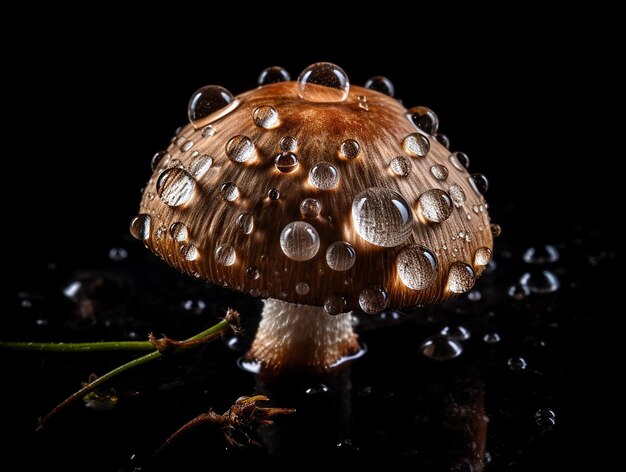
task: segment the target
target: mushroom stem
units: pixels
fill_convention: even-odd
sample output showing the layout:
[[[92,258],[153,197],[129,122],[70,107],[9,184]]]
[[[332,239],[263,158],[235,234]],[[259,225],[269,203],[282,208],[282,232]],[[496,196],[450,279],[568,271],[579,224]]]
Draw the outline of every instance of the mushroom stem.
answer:
[[[262,318],[251,349],[248,354],[248,358],[260,362],[264,374],[291,371],[312,371],[318,373],[327,371],[347,356],[353,355],[359,351],[358,336],[353,332],[349,313],[331,316],[321,307],[294,304],[272,298],[265,300]]]

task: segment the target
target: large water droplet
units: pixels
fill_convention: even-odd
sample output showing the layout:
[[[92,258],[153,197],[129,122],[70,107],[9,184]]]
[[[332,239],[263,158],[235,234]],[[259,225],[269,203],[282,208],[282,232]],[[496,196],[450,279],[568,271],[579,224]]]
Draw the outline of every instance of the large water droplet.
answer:
[[[225,147],[225,151],[227,156],[231,161],[239,163],[245,162],[254,157],[255,151],[255,145],[247,136],[237,135],[229,139]]]
[[[465,193],[462,188],[458,185],[454,184],[448,190],[448,194],[452,200],[455,206],[459,207],[463,205],[466,201],[466,197]]]
[[[276,127],[279,122],[279,116],[277,110],[273,106],[267,105],[263,105],[256,108],[253,112],[253,121],[256,126],[266,129],[270,129]]]
[[[425,356],[433,360],[442,361],[455,358],[461,355],[463,348],[459,342],[445,335],[438,334],[428,338],[420,345],[420,352]]]
[[[348,159],[352,159],[356,158],[359,154],[360,150],[360,145],[355,139],[349,139],[342,142],[339,148],[339,156]]]
[[[439,125],[439,121],[437,115],[429,108],[421,106],[417,106],[409,109],[406,115],[415,126],[429,135],[432,135],[436,133]]]
[[[161,173],[157,181],[156,187],[157,193],[164,203],[171,207],[183,205],[190,200],[196,187],[196,183],[192,176],[184,169],[176,168],[169,168]]]
[[[174,222],[170,227],[170,234],[173,239],[180,242],[186,241],[188,237],[188,230],[184,223],[178,222]]]
[[[412,166],[410,159],[405,156],[399,156],[392,159],[389,164],[393,172],[397,175],[404,177],[408,176],[411,170]]]
[[[300,295],[305,295],[309,293],[310,289],[308,283],[304,282],[299,282],[295,287],[296,293]]]
[[[523,259],[525,263],[532,264],[547,264],[556,262],[559,258],[559,253],[556,247],[548,244],[540,246],[528,248],[523,255]]]
[[[222,87],[214,85],[210,85],[201,88],[194,93],[191,98],[188,107],[188,116],[191,123],[196,129],[206,124],[205,119],[210,115],[224,108],[233,102],[234,98],[229,91]]]
[[[350,244],[344,241],[336,241],[327,248],[326,255],[326,262],[330,268],[336,271],[344,271],[353,267],[356,259],[356,252]]]
[[[481,194],[485,194],[488,189],[488,181],[486,177],[482,174],[478,173],[473,173],[469,178],[470,183],[472,187],[477,193]]]
[[[300,211],[303,217],[312,219],[318,217],[321,211],[321,203],[317,199],[311,198],[306,198],[301,202],[300,207]]]
[[[519,282],[521,285],[527,287],[531,293],[540,294],[545,294],[554,292],[558,290],[560,286],[560,283],[558,278],[553,272],[546,270],[538,272],[527,272],[520,277]]]
[[[405,151],[410,157],[423,157],[427,155],[430,148],[430,144],[427,138],[421,134],[417,133],[412,133],[404,139],[402,144]]]
[[[323,307],[327,313],[334,316],[345,312],[346,306],[346,302],[344,298],[338,295],[330,295],[325,299]]]
[[[327,162],[321,162],[312,167],[309,173],[309,181],[312,185],[321,190],[329,190],[334,188],[338,185],[339,179],[339,171],[331,164]]]
[[[383,287],[374,285],[364,288],[359,295],[359,305],[364,312],[370,314],[376,314],[381,312],[386,308],[388,301],[388,296],[386,291]]]
[[[294,171],[298,166],[298,158],[294,153],[290,152],[282,152],[275,157],[274,162],[276,169],[283,173],[290,173]]]
[[[238,217],[236,221],[238,229],[241,233],[246,235],[251,234],[254,228],[254,218],[252,214],[248,213],[241,213]]]
[[[434,164],[436,165],[431,166],[430,171],[433,177],[437,179],[437,180],[444,181],[448,178],[449,173],[448,169],[444,166],[439,164]]]
[[[447,193],[440,189],[430,189],[420,195],[418,202],[419,213],[427,222],[438,223],[445,221],[451,215],[453,208],[451,197]]]
[[[410,237],[413,220],[411,209],[405,199],[398,193],[390,189],[382,187],[375,187],[364,190],[355,197],[352,206],[352,218],[357,233],[365,240],[376,245],[386,247],[392,247],[400,245]]]
[[[147,214],[140,214],[133,219],[130,224],[130,231],[133,237],[140,240],[146,240],[149,238],[151,229],[151,217]]]
[[[456,294],[467,292],[473,287],[475,280],[475,275],[473,269],[468,264],[458,261],[451,264],[448,276],[448,290]]]
[[[289,152],[293,152],[297,149],[298,143],[296,138],[292,136],[283,136],[280,141],[279,146],[281,150]]]
[[[284,254],[291,259],[297,261],[304,261],[313,258],[319,250],[320,244],[319,236],[315,228],[308,223],[300,221],[295,221],[285,226],[282,231],[280,237],[280,245]]]
[[[151,168],[153,171],[158,167],[159,163],[163,161],[165,159],[171,157],[167,151],[160,151],[156,153],[152,156],[151,163]]]
[[[383,76],[374,76],[366,81],[365,88],[371,89],[386,95],[393,97],[395,92],[394,84],[387,78]]]
[[[409,288],[415,290],[421,290],[431,286],[436,277],[437,261],[435,257],[427,248],[417,245],[413,245],[405,248],[398,254],[396,264],[398,275],[403,284]]]
[[[459,170],[463,171],[468,168],[470,163],[469,158],[466,153],[460,152],[454,152],[448,157],[453,166]]]
[[[217,264],[225,266],[229,266],[233,265],[236,259],[236,254],[235,250],[231,245],[226,243],[222,243],[217,246],[215,250],[214,257]]]
[[[320,62],[307,67],[298,78],[298,90],[299,96],[303,99],[314,102],[340,102],[345,100],[349,93],[349,82],[347,74],[339,67],[334,64],[326,62]]]
[[[267,85],[272,83],[285,82],[291,80],[290,75],[287,70],[279,66],[273,66],[265,69],[261,72],[258,78],[258,85],[260,86]]]
[[[228,201],[232,201],[236,200],[239,196],[239,190],[235,183],[231,182],[226,182],[221,185],[220,189],[220,193],[223,198]]]
[[[189,165],[189,173],[197,179],[202,178],[210,168],[213,162],[213,160],[211,156],[205,154],[197,156],[193,159]]]
[[[476,250],[474,257],[474,264],[478,266],[486,266],[492,259],[493,254],[491,249],[487,247],[481,247]]]

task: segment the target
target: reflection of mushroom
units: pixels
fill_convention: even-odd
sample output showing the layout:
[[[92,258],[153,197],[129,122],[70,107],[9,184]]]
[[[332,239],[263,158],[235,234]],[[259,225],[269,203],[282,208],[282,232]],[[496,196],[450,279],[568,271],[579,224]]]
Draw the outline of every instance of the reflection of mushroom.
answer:
[[[326,62],[307,67],[296,82],[278,81],[289,76],[273,69],[270,83],[236,97],[221,87],[207,85],[192,96],[189,112],[191,123],[180,131],[167,150],[157,154],[153,160],[154,173],[144,191],[139,214],[131,224],[131,232],[166,262],[192,275],[266,299],[262,322],[249,355],[270,372],[304,367],[321,371],[360,349],[346,312],[359,307],[367,313],[437,302],[470,289],[491,257],[492,237],[483,193],[488,183],[482,174],[468,174],[464,154],[448,152],[445,135],[430,136],[438,130],[436,115],[424,107],[408,112],[398,101],[376,90],[390,90],[381,77],[369,82],[372,88],[351,87],[343,70]]]

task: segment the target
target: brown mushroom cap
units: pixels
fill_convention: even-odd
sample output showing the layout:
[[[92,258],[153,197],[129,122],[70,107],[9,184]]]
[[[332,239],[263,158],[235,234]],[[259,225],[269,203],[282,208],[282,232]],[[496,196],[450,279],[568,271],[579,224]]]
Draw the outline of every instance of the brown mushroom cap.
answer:
[[[318,306],[329,305],[329,311],[343,312],[360,307],[369,312],[434,303],[470,289],[491,257],[492,237],[486,203],[465,167],[437,140],[420,131],[407,117],[407,110],[397,100],[370,89],[353,86],[344,102],[322,103],[300,99],[297,82],[281,82],[260,87],[242,94],[224,112],[212,115],[197,129],[188,124],[180,131],[155,169],[142,197],[139,220],[134,222],[134,233],[144,239],[147,246],[168,264],[197,277],[253,295]],[[285,230],[288,234],[282,246],[281,235]],[[338,177],[334,186],[333,167]]]

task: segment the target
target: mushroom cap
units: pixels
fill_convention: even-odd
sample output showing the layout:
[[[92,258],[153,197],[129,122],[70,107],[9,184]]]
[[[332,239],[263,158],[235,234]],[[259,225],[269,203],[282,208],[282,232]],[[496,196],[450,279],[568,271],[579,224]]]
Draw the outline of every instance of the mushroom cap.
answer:
[[[352,86],[344,101],[327,103],[305,100],[299,96],[297,82],[281,82],[263,86],[237,96],[229,105],[198,123],[186,125],[153,163],[157,165],[144,191],[139,216],[132,222],[131,231],[168,264],[196,277],[256,296],[275,298],[298,304],[324,306],[333,314],[360,308],[372,314],[387,308],[404,308],[433,303],[470,289],[490,259],[493,241],[485,199],[479,190],[480,184],[448,149],[414,125],[406,108],[393,98],[373,90]]]

